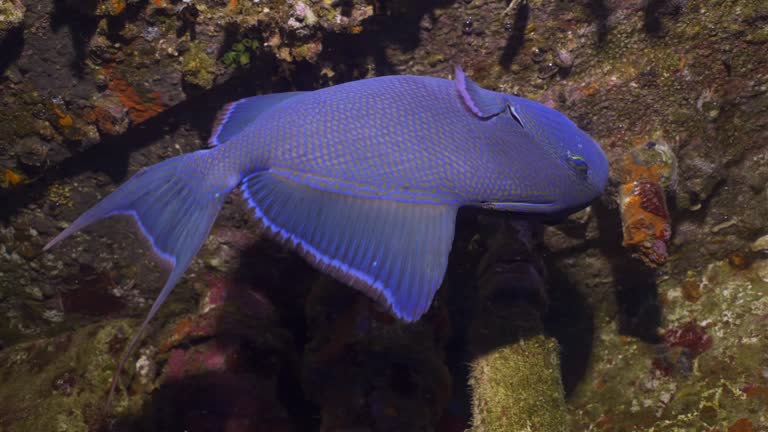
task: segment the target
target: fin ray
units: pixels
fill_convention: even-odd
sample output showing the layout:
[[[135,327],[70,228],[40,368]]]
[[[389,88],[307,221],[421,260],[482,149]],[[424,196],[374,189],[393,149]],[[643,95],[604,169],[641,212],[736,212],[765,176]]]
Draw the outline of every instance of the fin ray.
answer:
[[[488,118],[496,116],[506,109],[506,102],[500,94],[484,89],[469,79],[465,74],[461,68],[457,66],[455,69],[455,81],[457,90],[463,102],[472,113],[481,118]]]
[[[393,201],[352,196],[317,189],[269,171],[252,174],[241,184],[244,194],[257,217],[277,239],[297,250],[315,267],[354,287],[388,307],[397,317],[406,321],[414,321],[426,312],[443,279],[453,238],[456,208],[448,204],[434,204]]]
[[[107,403],[108,406],[116,386],[119,374],[128,359],[138,345],[139,340],[153,317],[182,276],[206,238],[229,190],[221,190],[206,184],[206,176],[196,168],[192,162],[195,155],[187,154],[166,160],[139,172],[105,198],[83,214],[45,246],[46,250],[78,231],[99,220],[114,215],[130,215],[136,222],[142,234],[150,243],[153,253],[173,266],[164,286],[141,325],[121,357],[118,368],[114,375]]]

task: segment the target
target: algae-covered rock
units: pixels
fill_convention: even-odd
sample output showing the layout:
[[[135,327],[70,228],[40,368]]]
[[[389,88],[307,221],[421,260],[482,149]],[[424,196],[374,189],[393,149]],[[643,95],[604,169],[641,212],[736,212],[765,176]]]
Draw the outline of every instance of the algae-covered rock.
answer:
[[[765,320],[768,315],[768,282],[759,276],[766,260],[760,260],[748,268],[736,268],[728,262],[717,262],[700,271],[690,273],[682,279],[670,278],[660,283],[659,291],[664,300],[664,317],[658,343],[653,345],[619,335],[612,322],[606,322],[595,342],[590,369],[573,395],[570,404],[575,430],[638,431],[667,431],[754,430],[750,429],[728,429],[737,422],[765,425],[768,420],[766,409],[768,390],[768,343]]]
[[[0,429],[4,432],[54,431],[70,432],[91,431],[101,420],[107,392],[117,364],[117,358],[132,330],[129,321],[113,321],[85,327],[75,332],[14,346],[0,352]],[[121,397],[114,405],[114,413],[125,413],[138,406]],[[133,402],[138,402],[141,397],[136,397]]]
[[[473,432],[537,431],[542,432],[563,432],[568,431],[564,393],[560,375],[559,346],[554,338],[540,334],[496,349],[477,358],[472,363],[471,368],[470,385],[472,389]],[[535,320],[535,316],[523,314],[521,316]]]
[[[182,68],[183,78],[185,82],[207,89],[212,87],[215,77],[216,61],[207,54],[204,45],[200,43],[194,42],[190,44],[189,50],[184,55],[182,59]]]
[[[22,24],[26,8],[25,7],[20,0],[0,0],[0,42],[3,41],[10,31],[18,27]]]
[[[535,227],[524,223],[502,224],[497,234],[489,242],[489,248],[479,266],[479,285],[480,309],[469,329],[469,348],[474,358],[471,363],[469,382],[471,388],[473,432],[535,431],[540,432],[563,432],[567,430],[566,407],[560,369],[560,348],[557,340],[545,334],[540,311],[547,298],[547,288],[543,275],[543,266],[535,248],[534,235]]]

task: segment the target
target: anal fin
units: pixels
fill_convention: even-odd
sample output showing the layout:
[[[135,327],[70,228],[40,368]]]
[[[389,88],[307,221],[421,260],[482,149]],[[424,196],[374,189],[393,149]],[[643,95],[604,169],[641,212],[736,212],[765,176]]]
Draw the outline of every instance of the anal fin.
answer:
[[[357,197],[316,189],[308,185],[297,183],[275,173],[267,171],[252,175],[243,182],[242,188],[257,217],[276,238],[299,252],[315,267],[356,288],[387,307],[399,318],[406,321],[415,321],[427,311],[436,292],[443,280],[454,235],[456,207],[445,204],[416,203]]]

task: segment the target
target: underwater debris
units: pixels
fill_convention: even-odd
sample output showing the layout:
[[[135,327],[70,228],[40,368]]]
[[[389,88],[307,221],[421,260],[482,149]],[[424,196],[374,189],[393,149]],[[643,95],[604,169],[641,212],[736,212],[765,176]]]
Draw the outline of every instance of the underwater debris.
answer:
[[[150,25],[143,29],[141,34],[143,38],[149,42],[153,41],[162,35],[160,27]]]
[[[671,189],[676,179],[676,160],[669,146],[661,141],[652,141],[631,150],[624,160],[620,168],[621,184],[619,191],[620,196],[619,200],[623,231],[623,244],[634,257],[638,258],[653,269],[666,264],[668,257],[667,247],[672,233],[671,221],[666,201],[665,191]]]

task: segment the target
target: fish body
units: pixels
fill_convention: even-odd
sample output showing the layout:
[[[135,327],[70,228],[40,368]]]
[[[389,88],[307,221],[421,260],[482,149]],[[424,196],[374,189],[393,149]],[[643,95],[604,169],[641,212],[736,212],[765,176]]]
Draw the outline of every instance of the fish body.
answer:
[[[388,76],[352,82],[310,92],[279,93],[242,99],[226,106],[220,114],[211,137],[211,148],[171,158],[141,171],[84,214],[48,244],[48,248],[95,221],[118,213],[133,216],[157,255],[172,266],[170,276],[122,359],[124,363],[141,333],[185,271],[206,238],[227,194],[239,186],[255,215],[273,237],[304,256],[315,267],[360,290],[383,305],[403,321],[414,321],[425,313],[443,279],[453,238],[456,210],[462,206],[477,206],[506,211],[546,215],[568,213],[582,208],[602,193],[608,178],[608,162],[598,144],[561,113],[530,100],[483,89],[471,81],[457,67],[455,80],[412,76]]]
[[[576,207],[600,194],[604,186],[607,163],[595,142],[560,113],[530,100],[483,90],[488,98],[498,98],[502,110],[506,102],[527,127],[523,127],[509,115],[496,115],[484,119],[471,112],[459,95],[454,81],[421,76],[389,76],[348,83],[298,95],[284,101],[256,118],[236,136],[211,152],[209,169],[222,170],[236,182],[255,171],[278,170],[297,181],[332,192],[364,197],[426,203],[448,203],[458,206],[491,203],[522,203],[541,204],[530,211],[551,212]],[[596,160],[589,181],[584,181],[581,174],[568,166],[567,152]]]

